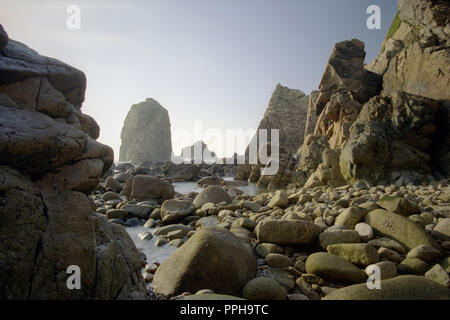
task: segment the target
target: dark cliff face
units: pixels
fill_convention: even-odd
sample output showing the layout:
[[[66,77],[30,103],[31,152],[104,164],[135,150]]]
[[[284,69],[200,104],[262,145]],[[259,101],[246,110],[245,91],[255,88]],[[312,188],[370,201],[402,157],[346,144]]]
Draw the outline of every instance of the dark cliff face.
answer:
[[[121,145],[119,158],[121,162],[130,161],[135,164],[140,164],[147,161],[156,162],[166,162],[170,160],[172,151],[171,142],[171,135],[169,114],[156,100],[148,99],[146,101],[132,106],[125,120],[121,133],[122,144]]]
[[[84,73],[54,59],[41,56],[23,44],[9,39],[0,25],[0,242],[0,299],[90,299],[145,298],[145,288],[139,271],[143,263],[138,251],[123,228],[107,222],[105,218],[95,213],[95,209],[86,195],[97,185],[102,175],[112,165],[114,156],[111,148],[96,141],[100,130],[94,119],[82,113],[81,108],[86,87],[86,79]],[[66,269],[73,264],[81,268],[81,290],[68,290]]]

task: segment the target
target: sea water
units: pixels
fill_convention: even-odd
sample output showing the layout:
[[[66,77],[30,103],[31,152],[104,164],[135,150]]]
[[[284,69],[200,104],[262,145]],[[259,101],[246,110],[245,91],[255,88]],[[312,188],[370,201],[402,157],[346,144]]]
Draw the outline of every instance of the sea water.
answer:
[[[150,240],[142,240],[139,238],[139,234],[146,232],[154,233],[155,228],[148,228],[141,226],[137,227],[127,227],[126,230],[135,244],[139,251],[144,252],[147,258],[146,260],[148,264],[152,264],[153,262],[157,262],[161,263],[169,257],[178,248],[166,244],[160,247],[156,246],[157,235]],[[200,192],[204,189],[198,186],[196,182],[173,182],[172,184],[176,192],[183,194],[183,195],[192,192]],[[251,196],[257,195],[259,188],[253,183],[249,183],[248,186],[240,186],[236,188]],[[224,180],[232,181],[234,177],[224,177]]]

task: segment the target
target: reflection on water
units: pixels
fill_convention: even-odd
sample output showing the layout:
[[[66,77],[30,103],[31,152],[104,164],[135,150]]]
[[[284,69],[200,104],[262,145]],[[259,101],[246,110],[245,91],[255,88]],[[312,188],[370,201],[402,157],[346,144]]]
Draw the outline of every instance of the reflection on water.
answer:
[[[163,263],[177,248],[166,244],[160,247],[156,246],[157,235],[150,240],[140,240],[138,235],[146,231],[151,233],[156,229],[140,226],[138,227],[128,227],[126,230],[138,249],[146,255],[148,265],[154,262]],[[186,194],[190,192],[199,192],[203,190],[203,188],[198,186],[196,182],[173,182],[172,184],[176,192],[183,194]],[[259,189],[254,183],[249,183],[248,186],[242,186],[236,187],[252,197],[258,193]],[[232,181],[234,177],[224,177],[224,180]]]
[[[147,258],[146,260],[148,264],[155,262],[161,263],[169,257],[177,248],[166,244],[157,248],[156,243],[157,237],[155,236],[150,240],[143,240],[139,239],[138,234],[145,232],[149,232],[151,233],[156,229],[152,228],[148,228],[141,226],[137,227],[130,227],[126,228],[126,230],[135,244],[139,251],[144,252]]]
[[[175,191],[184,195],[190,192],[196,192],[198,193],[203,190],[203,188],[198,186],[196,182],[171,182],[174,187]],[[248,186],[241,186],[235,187],[240,190],[246,194],[253,196],[257,195],[259,189],[256,185],[255,183],[248,183]],[[233,177],[224,177],[223,179],[227,181],[233,181]]]

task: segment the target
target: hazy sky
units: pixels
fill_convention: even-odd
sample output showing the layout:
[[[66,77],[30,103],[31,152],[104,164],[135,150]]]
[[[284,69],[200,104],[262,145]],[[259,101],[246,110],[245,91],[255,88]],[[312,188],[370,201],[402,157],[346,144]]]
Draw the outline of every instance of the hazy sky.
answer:
[[[340,41],[358,38],[366,43],[367,63],[375,57],[397,10],[397,0],[159,0],[0,0],[0,22],[14,40],[23,42],[43,55],[54,57],[85,72],[88,82],[83,111],[96,119],[101,128],[100,141],[113,147],[118,158],[122,124],[131,105],[151,97],[157,100],[168,110],[173,130],[186,129],[193,134],[194,122],[201,121],[204,130],[211,128],[219,130],[257,128],[277,83],[309,93],[317,88],[334,44]],[[381,30],[370,30],[366,27],[367,7],[374,4],[381,8]],[[69,5],[78,5],[81,9],[81,30],[69,30],[65,24],[69,15],[66,11]],[[210,149],[223,156],[219,142],[210,142]],[[174,151],[178,155],[187,142],[174,142]],[[229,145],[226,152],[229,157],[233,151]],[[236,151],[243,153],[243,145]]]

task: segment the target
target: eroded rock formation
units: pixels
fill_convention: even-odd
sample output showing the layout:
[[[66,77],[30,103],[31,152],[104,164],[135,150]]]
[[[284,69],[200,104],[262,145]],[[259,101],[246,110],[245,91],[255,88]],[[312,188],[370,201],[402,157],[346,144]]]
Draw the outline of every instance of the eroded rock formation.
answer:
[[[265,113],[257,129],[267,129],[267,142],[270,142],[270,129],[279,129],[279,144],[292,154],[296,152],[299,146],[303,143],[304,131],[306,126],[308,102],[308,96],[300,90],[291,89],[278,84],[275,89]]]
[[[337,44],[326,68],[320,87],[320,93],[314,107],[318,115],[314,134],[305,137],[305,141],[298,153],[299,158],[294,181],[310,187],[321,185],[336,186],[348,183],[365,185],[418,183],[449,176],[450,169],[449,165],[450,153],[449,120],[450,50],[449,46],[450,24],[448,16],[450,5],[445,1],[407,1],[399,0],[399,10],[378,57],[368,65],[364,67],[364,45],[358,40],[346,41]]]
[[[121,137],[122,143],[120,149],[119,160],[123,162],[130,161],[134,164],[138,165],[148,161],[155,162],[166,162],[170,160],[172,151],[171,140],[170,120],[167,110],[160,105],[156,100],[150,98],[145,101],[132,106],[125,120],[121,133]]]
[[[0,25],[0,241],[0,299],[135,299],[144,298],[146,294],[140,270],[143,265],[142,258],[128,235],[122,227],[107,222],[105,218],[95,213],[95,207],[86,195],[97,185],[103,173],[112,165],[114,156],[111,148],[95,141],[99,134],[99,128],[94,119],[80,112],[86,86],[86,79],[83,73],[57,60],[41,56],[25,45],[10,39]],[[81,290],[69,290],[66,283],[68,277],[67,268],[72,265],[80,266],[81,275]]]

